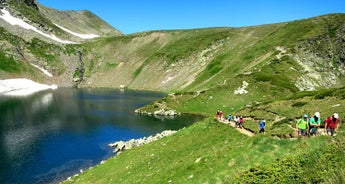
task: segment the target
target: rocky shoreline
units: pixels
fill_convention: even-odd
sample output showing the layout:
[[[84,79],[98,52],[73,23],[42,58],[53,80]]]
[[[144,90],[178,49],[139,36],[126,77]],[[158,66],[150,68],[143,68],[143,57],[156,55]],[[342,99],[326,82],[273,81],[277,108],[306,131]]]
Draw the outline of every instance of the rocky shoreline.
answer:
[[[107,144],[111,147],[115,148],[113,152],[119,154],[124,151],[127,150],[152,142],[171,135],[177,132],[178,131],[172,130],[166,130],[164,131],[155,135],[152,135],[148,137],[145,137],[137,139],[132,139],[128,141],[116,141],[118,142]],[[65,181],[71,181],[69,182],[73,181],[73,178],[79,176],[79,173],[76,174],[67,178]],[[102,164],[106,162],[106,160],[104,160],[99,163],[100,164]],[[80,174],[84,172],[83,170],[80,170]],[[88,169],[92,169],[95,167],[91,167]],[[64,181],[60,182],[60,183],[64,182]]]
[[[163,116],[168,116],[172,117],[178,115],[182,114],[180,113],[175,110],[168,110],[162,109],[152,112],[148,112],[144,110],[138,109],[136,109],[135,112],[136,113],[144,115],[148,115]]]
[[[112,152],[119,154],[124,151],[127,150],[146,144],[171,135],[177,132],[178,131],[170,130],[166,130],[153,136],[145,137],[137,139],[132,139],[128,141],[118,141],[114,143],[108,144],[109,146],[114,148],[114,151]]]

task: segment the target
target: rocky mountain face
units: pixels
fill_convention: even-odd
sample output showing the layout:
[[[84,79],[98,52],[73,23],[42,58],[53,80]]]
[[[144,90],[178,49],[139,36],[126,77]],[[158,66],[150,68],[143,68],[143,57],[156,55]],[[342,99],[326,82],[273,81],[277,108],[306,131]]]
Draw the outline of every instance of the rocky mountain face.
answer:
[[[63,86],[71,86],[75,84],[72,79],[79,66],[79,53],[82,49],[79,43],[87,42],[95,38],[99,37],[118,36],[123,34],[111,26],[89,11],[60,11],[51,9],[40,5],[37,1],[31,0],[0,0],[0,44],[2,48],[0,51],[0,57],[3,57],[0,66],[0,78],[25,77],[47,83],[54,83]],[[48,77],[38,70],[37,67],[46,70],[51,73],[54,77]]]
[[[344,85],[343,81],[345,74],[345,20],[340,18],[340,21],[332,25],[328,25],[326,24],[323,26],[324,32],[318,36],[309,38],[302,42],[297,44],[296,48],[297,52],[293,58],[305,69],[306,74],[298,78],[296,84],[300,90],[314,90],[319,88],[340,87]]]

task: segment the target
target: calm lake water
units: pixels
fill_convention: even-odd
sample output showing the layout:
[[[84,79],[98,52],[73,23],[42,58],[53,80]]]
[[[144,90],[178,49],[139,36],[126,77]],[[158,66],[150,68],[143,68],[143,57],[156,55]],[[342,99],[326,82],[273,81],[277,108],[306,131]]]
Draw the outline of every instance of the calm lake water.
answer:
[[[140,91],[124,91],[108,89],[87,89],[61,88],[54,91],[41,92],[27,97],[8,97],[0,96],[0,183],[29,183],[56,183],[70,176],[97,164],[114,155],[108,144],[120,140],[127,140],[152,135],[167,129],[176,130],[188,126],[202,118],[190,115],[184,115],[169,119],[136,115],[133,110],[164,96],[165,94]]]

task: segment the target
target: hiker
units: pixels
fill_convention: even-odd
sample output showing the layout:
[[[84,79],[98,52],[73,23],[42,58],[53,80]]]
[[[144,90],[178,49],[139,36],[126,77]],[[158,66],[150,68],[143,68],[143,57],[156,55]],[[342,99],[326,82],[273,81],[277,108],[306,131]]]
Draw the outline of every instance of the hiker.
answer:
[[[220,110],[217,110],[216,117],[218,120],[220,115]]]
[[[232,120],[232,116],[233,115],[229,114],[227,120],[228,118],[228,122],[230,122]]]
[[[244,120],[242,116],[240,116],[239,121],[239,128],[243,128],[243,124]]]
[[[260,122],[259,120],[259,133],[265,133],[265,120],[261,120]]]
[[[319,128],[321,123],[320,112],[315,112],[314,116],[309,119],[309,124],[310,132],[309,130],[310,135],[317,135],[318,133],[318,128]]]
[[[336,113],[335,113],[331,116],[329,116],[325,122],[325,130],[324,130],[329,136],[329,133],[332,137],[335,136],[335,131],[338,131],[340,124],[341,121],[338,114]]]
[[[305,113],[302,118],[297,121],[296,126],[296,130],[298,131],[298,135],[300,136],[304,136],[303,137],[307,135],[308,125],[308,117]]]
[[[236,116],[234,117],[235,127],[236,129],[239,125],[239,118],[240,117]]]

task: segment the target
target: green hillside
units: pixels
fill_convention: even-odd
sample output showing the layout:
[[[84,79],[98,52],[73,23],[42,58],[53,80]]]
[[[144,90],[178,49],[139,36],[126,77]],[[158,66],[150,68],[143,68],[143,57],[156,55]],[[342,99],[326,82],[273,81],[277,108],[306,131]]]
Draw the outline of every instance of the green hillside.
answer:
[[[79,176],[68,179],[65,183],[340,183],[344,182],[344,171],[345,161],[343,157],[344,151],[343,145],[345,136],[344,131],[344,126],[340,126],[340,132],[334,137],[318,135],[313,137],[299,138],[293,138],[295,133],[291,126],[295,126],[295,118],[300,118],[302,114],[307,113],[311,115],[316,111],[320,111],[322,120],[334,112],[341,114],[345,113],[342,107],[345,105],[344,88],[323,90],[318,92],[300,92],[286,98],[245,108],[235,113],[239,115],[249,115],[257,119],[246,120],[244,124],[245,128],[257,133],[258,129],[258,120],[267,119],[266,134],[259,134],[249,137],[240,133],[235,129],[219,122],[212,118],[208,118],[187,128],[183,129],[171,136],[149,144],[126,151],[87,171]],[[324,132],[321,127],[320,133]]]
[[[343,119],[345,101],[344,99],[343,60],[344,15],[336,14],[304,20],[264,26],[239,28],[221,28],[181,31],[169,31],[151,32],[106,39],[85,46],[91,50],[90,55],[98,53],[97,60],[104,62],[98,65],[92,64],[93,68],[89,72],[90,81],[94,77],[108,82],[91,83],[95,86],[116,86],[124,83],[128,88],[167,91],[169,95],[141,109],[151,112],[158,109],[173,109],[187,113],[195,113],[213,117],[219,108],[226,114],[241,115],[253,118],[245,121],[245,129],[258,133],[258,119],[267,119],[267,134],[250,137],[245,136],[227,125],[219,123],[211,117],[182,130],[170,137],[125,152],[66,182],[71,183],[342,183],[344,171],[343,147],[344,135],[342,125],[336,137],[320,136],[305,138],[296,138],[295,126],[296,120],[304,114],[312,115],[316,111],[321,112],[323,121],[334,112],[338,112]],[[122,71],[132,65],[129,75]],[[236,93],[237,89],[242,87],[245,93]],[[168,81],[165,78],[177,75]],[[111,49],[114,54],[106,55]],[[100,44],[105,46],[98,50]],[[102,76],[98,75],[102,70]]]
[[[300,90],[306,90],[342,86],[341,65],[343,61],[342,46],[344,15],[340,14],[335,14],[299,21],[270,25],[240,28],[221,28],[180,31],[156,31],[105,39],[86,44],[89,51],[89,79],[85,85],[117,87],[122,84],[129,88],[153,90],[170,92],[207,90],[223,84],[229,87],[235,83],[242,83],[242,80],[253,80],[253,82],[267,82],[272,86],[281,88],[293,93]],[[337,68],[335,80],[329,78],[329,72],[334,72],[333,68]],[[304,81],[308,86],[303,86]],[[98,75],[101,71],[102,76]]]

